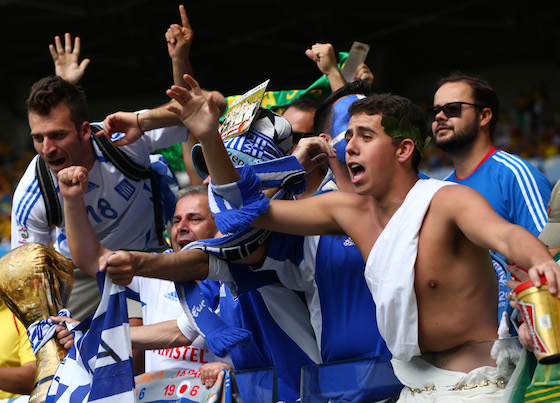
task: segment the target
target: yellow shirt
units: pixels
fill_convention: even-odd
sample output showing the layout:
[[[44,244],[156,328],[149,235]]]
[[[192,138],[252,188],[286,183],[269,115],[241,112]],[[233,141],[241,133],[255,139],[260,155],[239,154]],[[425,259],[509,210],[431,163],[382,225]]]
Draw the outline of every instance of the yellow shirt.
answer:
[[[31,361],[35,361],[35,357],[30,344],[27,334],[26,329],[23,325],[0,300],[0,367],[19,367]],[[20,396],[20,395],[7,392],[0,390],[0,399],[5,399]]]

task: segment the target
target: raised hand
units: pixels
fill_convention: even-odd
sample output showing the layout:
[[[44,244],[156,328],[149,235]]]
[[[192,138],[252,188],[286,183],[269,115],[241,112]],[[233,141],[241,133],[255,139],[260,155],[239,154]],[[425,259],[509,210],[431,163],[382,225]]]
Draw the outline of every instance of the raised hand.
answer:
[[[336,151],[327,140],[318,136],[301,139],[291,154],[292,156],[296,157],[308,174],[311,171],[328,160],[328,158],[336,158]]]
[[[179,106],[174,105],[170,105],[166,108],[177,115],[189,130],[201,143],[205,140],[212,139],[217,136],[219,124],[220,111],[213,99],[212,93],[205,93],[200,87],[198,83],[192,76],[185,74],[183,78],[191,88],[189,89],[175,85],[165,92],[177,102]]]
[[[191,47],[194,34],[185,10],[184,6],[180,4],[179,9],[181,19],[181,25],[176,24],[172,24],[165,34],[168,48],[168,52],[172,60],[177,58],[184,60],[189,58],[190,49]]]
[[[55,45],[51,44],[48,46],[55,66],[55,74],[74,85],[81,79],[86,69],[90,62],[90,59],[86,58],[79,63],[80,45],[80,38],[76,37],[74,41],[74,48],[72,51],[71,39],[71,35],[68,33],[65,34],[65,44],[63,48],[60,36],[55,36]]]
[[[323,74],[328,75],[338,69],[336,57],[333,46],[329,43],[324,44],[322,43],[315,43],[311,48],[306,50],[306,55],[312,60],[317,63],[317,66]]]
[[[374,80],[374,76],[370,69],[369,68],[365,63],[360,63],[356,68],[356,69],[353,74],[353,81],[355,81],[360,80],[360,79],[368,82],[370,86],[373,84]]]
[[[322,43],[316,43],[311,48],[306,50],[305,52],[308,57],[316,63],[319,69],[328,79],[333,92],[345,85],[346,82],[338,66],[333,46],[329,43],[324,44]]]

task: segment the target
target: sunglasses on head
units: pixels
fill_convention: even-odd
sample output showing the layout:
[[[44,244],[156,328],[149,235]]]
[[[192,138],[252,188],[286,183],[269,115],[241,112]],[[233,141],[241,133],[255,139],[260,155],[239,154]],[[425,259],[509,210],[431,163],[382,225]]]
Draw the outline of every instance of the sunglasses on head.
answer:
[[[448,118],[460,116],[462,111],[462,105],[468,105],[473,106],[477,108],[484,109],[485,107],[481,105],[465,102],[451,102],[441,106],[435,106],[431,107],[428,111],[431,119],[435,120],[436,115],[443,111],[444,115]]]

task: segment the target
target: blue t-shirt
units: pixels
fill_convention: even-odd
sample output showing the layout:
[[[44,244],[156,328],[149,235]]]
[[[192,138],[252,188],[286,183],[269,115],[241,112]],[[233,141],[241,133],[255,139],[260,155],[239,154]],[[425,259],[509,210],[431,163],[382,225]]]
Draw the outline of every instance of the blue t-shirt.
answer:
[[[468,186],[476,190],[487,199],[498,215],[510,222],[522,226],[536,236],[541,232],[548,220],[547,206],[552,189],[552,185],[546,176],[532,165],[518,156],[493,148],[486,159],[466,178],[458,179],[454,170],[445,180]]]
[[[229,352],[235,367],[236,371],[273,367],[277,377],[277,400],[290,403],[299,402],[300,376],[302,366],[315,364],[314,362],[280,326],[270,312],[259,290],[249,291],[234,299],[228,288],[224,286],[221,290],[220,297],[220,317],[231,326],[242,328],[251,331],[253,340],[249,345],[236,347]],[[243,384],[239,384],[241,396],[246,396],[247,391],[243,389]],[[294,292],[285,288],[285,292]],[[253,389],[256,385],[251,385],[249,389]],[[270,285],[264,287],[274,287]]]

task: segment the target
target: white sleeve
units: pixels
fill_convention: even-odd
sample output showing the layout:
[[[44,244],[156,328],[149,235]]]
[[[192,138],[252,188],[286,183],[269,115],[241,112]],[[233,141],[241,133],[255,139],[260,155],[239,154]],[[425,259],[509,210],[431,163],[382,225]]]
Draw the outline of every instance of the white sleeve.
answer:
[[[145,136],[148,144],[150,143],[151,152],[157,149],[162,148],[166,148],[175,144],[187,141],[188,135],[188,129],[184,126],[171,126],[169,127],[159,128],[145,132]]]
[[[200,335],[197,330],[196,326],[187,315],[184,313],[177,318],[177,324],[179,329],[183,334],[186,338],[192,342]]]
[[[150,144],[150,153],[159,148],[166,148],[178,143],[187,141],[188,135],[188,129],[184,126],[176,126],[164,127],[151,130],[144,132],[146,142]],[[149,109],[144,109],[135,112],[136,114],[140,114],[149,111]]]

